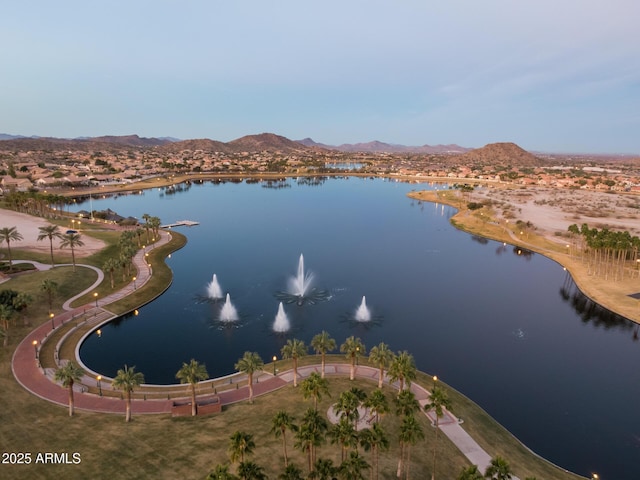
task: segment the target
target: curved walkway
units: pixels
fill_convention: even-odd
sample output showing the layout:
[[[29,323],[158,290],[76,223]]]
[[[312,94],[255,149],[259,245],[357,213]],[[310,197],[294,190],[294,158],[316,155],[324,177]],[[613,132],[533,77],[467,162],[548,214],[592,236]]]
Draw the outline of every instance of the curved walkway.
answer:
[[[27,335],[17,347],[12,359],[12,370],[16,379],[26,390],[43,399],[62,406],[68,407],[68,390],[53,381],[40,365],[38,357],[40,345],[55,331],[54,323],[45,322]],[[151,269],[147,266],[144,248],[135,255],[134,261],[137,271],[136,284],[132,283],[115,293],[96,300],[95,305],[91,304],[71,309],[70,304],[76,299],[95,289],[105,277],[101,270],[88,266],[99,272],[99,279],[88,289],[64,303],[65,312],[52,319],[61,325],[91,311],[96,322],[93,328],[112,319],[116,316],[99,305],[107,305],[123,298],[146,283],[151,278]],[[491,458],[460,425],[460,421],[451,412],[445,411],[445,416],[439,419],[439,428],[460,450],[466,457],[483,472],[490,463]],[[103,413],[125,414],[125,401],[116,397],[88,393],[89,386],[95,387],[96,377],[85,376],[80,383],[74,386],[74,407],[79,410]],[[218,393],[212,387],[212,393],[197,396],[203,402],[217,395],[222,406],[248,400],[249,396],[246,375],[237,374],[227,377],[230,383],[237,386]],[[255,378],[254,396],[264,395],[293,383],[293,370],[287,370],[273,375],[264,371]],[[132,414],[170,414],[176,398],[170,399],[168,394],[166,399],[132,400]],[[331,363],[326,365],[325,372],[327,376],[349,376],[350,364]],[[377,382],[379,369],[366,366],[356,366],[355,373],[357,377]],[[410,387],[422,407],[428,402],[430,392],[415,383]],[[321,365],[298,367],[298,376],[304,378],[315,372],[320,372]],[[171,239],[169,232],[162,232],[160,240],[154,244],[152,248],[165,244]],[[178,387],[174,386],[157,387],[158,391],[180,388],[184,389],[185,395],[180,399],[188,399],[189,395],[184,385]],[[103,391],[112,390],[110,379],[104,378]],[[431,412],[425,413],[435,427],[435,415]],[[29,262],[44,270],[52,267],[49,265]],[[391,385],[390,380],[385,377],[384,382]]]

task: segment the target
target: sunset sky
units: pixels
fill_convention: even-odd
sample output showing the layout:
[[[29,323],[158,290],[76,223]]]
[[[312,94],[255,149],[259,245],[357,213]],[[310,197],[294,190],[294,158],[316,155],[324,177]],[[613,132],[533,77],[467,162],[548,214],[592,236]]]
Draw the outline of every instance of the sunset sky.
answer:
[[[445,0],[343,0],[339,1],[267,0],[208,1],[146,0],[101,2],[32,0],[6,2],[0,10],[0,133],[64,137],[136,134],[149,137],[206,138],[227,141],[249,134],[271,132],[293,139],[308,137],[326,144],[356,143],[374,140],[409,145],[456,143],[469,148],[499,141],[513,141],[527,150],[557,152],[640,153],[640,2],[636,0]]]

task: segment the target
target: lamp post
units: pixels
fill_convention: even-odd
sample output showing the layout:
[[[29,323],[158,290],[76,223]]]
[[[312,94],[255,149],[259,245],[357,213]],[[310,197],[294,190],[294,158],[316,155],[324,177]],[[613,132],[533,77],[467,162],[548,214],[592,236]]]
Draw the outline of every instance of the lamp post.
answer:
[[[102,396],[101,383],[102,376],[100,375],[98,375],[97,378],[97,385],[99,392],[99,396]]]
[[[33,339],[32,344],[34,347],[35,358],[38,359],[38,347],[37,349],[38,341]]]
[[[55,327],[54,322],[54,315],[51,311],[49,314],[50,321],[51,319],[51,325],[53,331]]]
[[[93,297],[94,295],[95,303],[95,307],[98,308],[98,293],[96,292],[94,292]]]
[[[136,286],[136,281],[137,277],[135,276],[133,276],[133,281],[134,289],[135,291],[137,287]]]
[[[273,374],[275,377],[276,373],[276,366],[277,356],[274,355],[272,358],[273,364]]]

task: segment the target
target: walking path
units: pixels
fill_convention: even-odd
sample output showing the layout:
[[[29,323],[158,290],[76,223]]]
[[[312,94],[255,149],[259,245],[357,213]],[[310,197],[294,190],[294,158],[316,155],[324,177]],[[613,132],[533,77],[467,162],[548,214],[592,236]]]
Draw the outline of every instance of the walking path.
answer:
[[[152,272],[146,261],[145,249],[138,252],[134,258],[137,274],[136,279],[119,291],[102,298],[96,298],[95,305],[89,304],[74,309],[70,305],[73,301],[93,290],[103,281],[104,276],[100,270],[86,265],[76,265],[91,268],[99,272],[99,278],[90,288],[70,299],[63,306],[65,312],[54,317],[51,324],[47,321],[28,334],[17,347],[12,359],[12,370],[16,379],[24,388],[42,399],[64,406],[68,406],[68,390],[53,381],[54,370],[40,367],[39,354],[42,345],[55,330],[55,322],[59,327],[70,321],[83,319],[82,324],[90,324],[93,331],[99,325],[107,322],[117,316],[100,306],[110,304],[123,298],[145,284],[151,277]],[[462,428],[458,419],[446,410],[444,417],[439,419],[439,428],[460,450],[466,457],[483,472],[490,463],[491,457]],[[89,387],[96,387],[96,377],[87,375],[74,388],[74,405],[76,409],[95,412],[125,414],[125,401],[118,398],[89,392]],[[169,398],[178,389],[184,389],[182,400],[190,398],[185,385],[153,386],[156,392],[167,391],[167,399],[134,399],[131,406],[133,414],[170,414],[176,398]],[[213,385],[221,379],[210,381],[212,387],[211,394],[197,396],[203,402],[217,395],[222,406],[247,400],[249,396],[246,375],[236,374],[224,378],[224,383],[235,384],[237,388],[231,388],[217,393]],[[294,370],[287,370],[273,375],[264,371],[255,378],[254,396],[266,394],[293,383]],[[349,377],[350,364],[331,363],[326,365],[325,375]],[[355,373],[357,377],[377,382],[379,369],[366,366],[356,366]],[[429,391],[414,383],[410,387],[422,407],[429,401]],[[298,367],[298,377],[304,378],[315,372],[320,372],[321,365]],[[161,238],[151,248],[166,244],[170,239],[170,232],[161,232]],[[103,378],[100,393],[112,390],[110,378]],[[29,261],[41,270],[49,269],[49,265]],[[425,413],[435,427],[435,416],[431,411]],[[390,379],[385,376],[384,381],[391,386]]]

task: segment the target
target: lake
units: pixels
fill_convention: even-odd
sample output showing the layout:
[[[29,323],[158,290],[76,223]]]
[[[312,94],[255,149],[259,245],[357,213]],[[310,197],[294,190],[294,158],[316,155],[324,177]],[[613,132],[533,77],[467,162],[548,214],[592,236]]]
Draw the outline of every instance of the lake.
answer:
[[[535,452],[566,469],[587,476],[596,471],[602,479],[640,479],[640,367],[640,349],[637,326],[596,306],[579,294],[562,266],[540,255],[458,231],[448,223],[455,210],[447,206],[414,201],[405,195],[413,189],[436,188],[379,179],[350,178],[323,180],[299,178],[267,182],[204,182],[92,200],[94,210],[110,208],[124,216],[155,215],[165,223],[186,219],[200,222],[199,226],[181,229],[189,243],[166,260],[175,274],[173,284],[164,295],[139,310],[139,315],[122,318],[102,328],[102,336],[90,336],[80,350],[84,364],[109,377],[126,363],[144,373],[147,383],[175,383],[175,372],[192,357],[205,364],[211,377],[229,374],[244,351],[256,351],[268,362],[289,338],[299,338],[308,344],[314,335],[326,329],[339,345],[350,335],[359,336],[369,349],[384,340],[394,351],[407,350],[414,355],[419,370],[435,375],[470,397]],[[296,275],[301,253],[319,298],[317,302],[282,304],[291,326],[287,333],[274,333],[273,327],[282,292],[287,292],[290,279]],[[218,321],[224,301],[211,302],[206,291],[214,273],[238,313],[238,322],[226,323]],[[371,315],[371,322],[356,322],[354,316],[364,296]],[[76,209],[88,209],[87,201]]]

